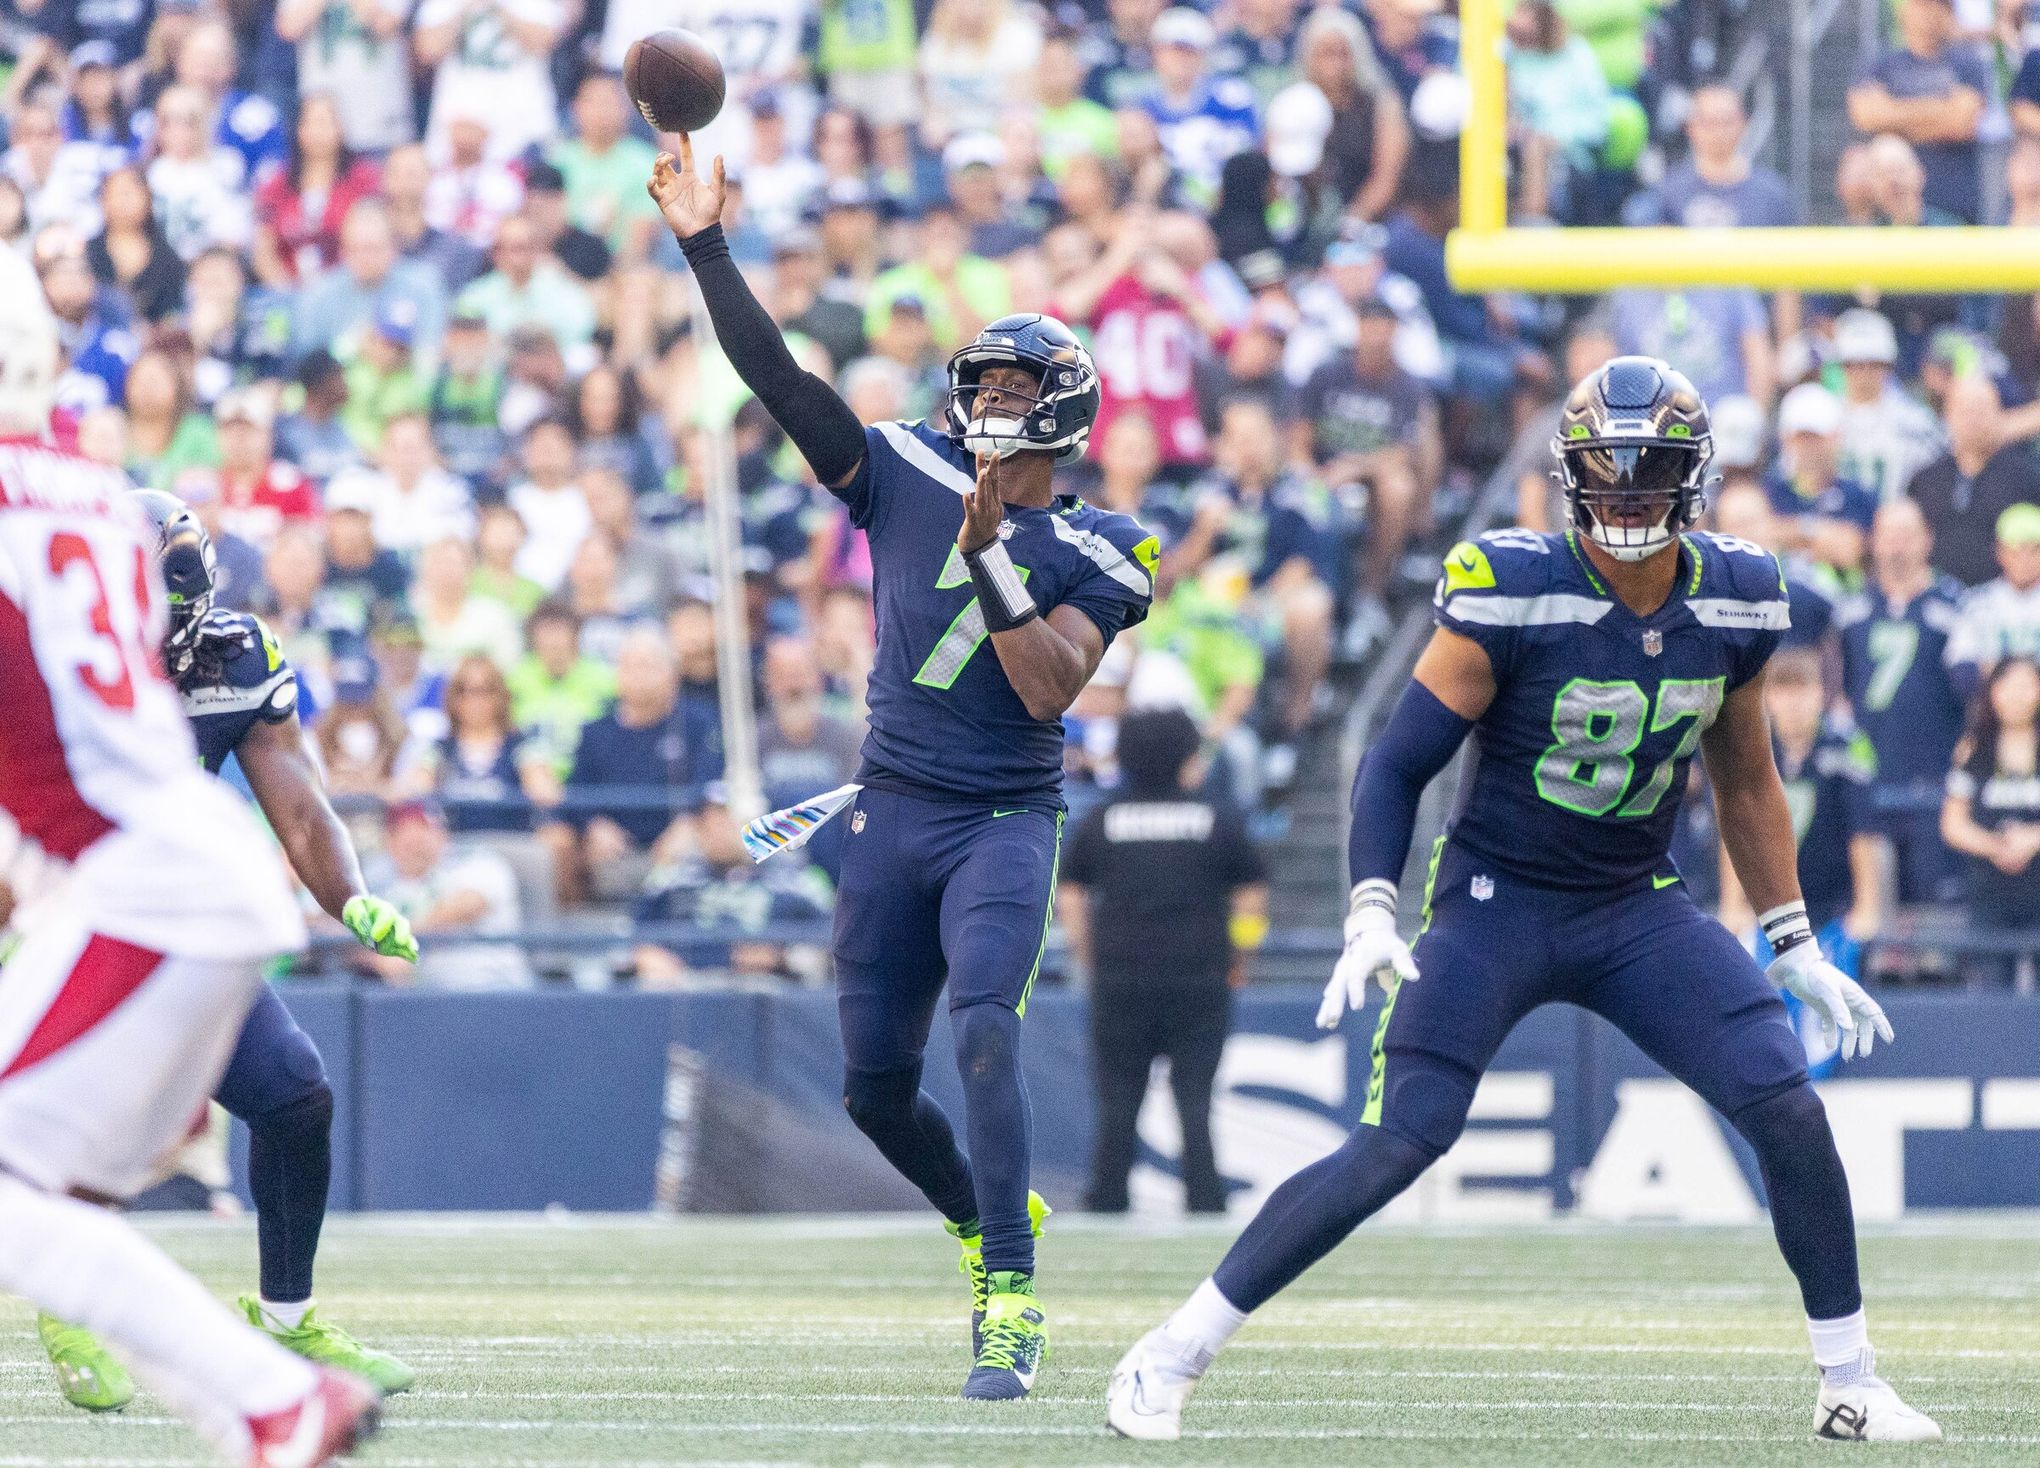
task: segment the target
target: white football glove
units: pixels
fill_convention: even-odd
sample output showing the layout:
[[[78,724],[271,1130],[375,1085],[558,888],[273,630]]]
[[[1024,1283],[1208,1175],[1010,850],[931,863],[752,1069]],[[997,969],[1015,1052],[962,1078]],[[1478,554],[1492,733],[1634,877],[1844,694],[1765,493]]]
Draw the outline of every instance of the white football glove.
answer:
[[[1775,986],[1794,995],[1820,1018],[1825,1043],[1837,1046],[1840,1059],[1870,1056],[1876,1036],[1891,1043],[1895,1032],[1882,1010],[1861,986],[1824,958],[1810,936],[1787,948],[1771,961],[1766,973]]]
[[[1414,957],[1397,932],[1394,886],[1379,879],[1356,886],[1344,928],[1345,946],[1326,987],[1316,1021],[1319,1029],[1336,1029],[1347,1010],[1364,1008],[1368,981],[1375,978],[1385,994],[1391,993],[1397,980],[1415,980],[1420,976]]]

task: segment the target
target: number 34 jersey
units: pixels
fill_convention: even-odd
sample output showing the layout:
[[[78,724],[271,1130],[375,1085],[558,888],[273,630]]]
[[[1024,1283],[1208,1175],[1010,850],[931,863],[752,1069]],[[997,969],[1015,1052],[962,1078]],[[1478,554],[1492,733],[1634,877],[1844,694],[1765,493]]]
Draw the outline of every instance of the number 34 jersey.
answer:
[[[1474,730],[1475,763],[1462,783],[1451,839],[1511,876],[1547,887],[1597,888],[1672,877],[1667,855],[1692,756],[1730,693],[1759,674],[1789,624],[1781,566],[1767,550],[1737,538],[1701,532],[1681,537],[1673,593],[1656,613],[1639,617],[1615,596],[1574,537],[1506,529],[1449,551],[1433,600],[1436,622],[1481,644],[1492,664],[1498,691]]]
[[[878,645],[869,683],[870,731],[864,746],[863,782],[943,799],[980,800],[1059,808],[1063,752],[1061,721],[1038,721],[1027,712],[989,642],[971,579],[955,544],[976,474],[971,454],[930,425],[890,422],[867,427],[865,463],[839,495],[870,538]],[[1108,647],[1117,633],[1147,616],[1158,543],[1132,519],[1063,495],[1048,508],[1008,507],[999,535],[1041,613],[1064,604],[1075,606],[1096,625]]]

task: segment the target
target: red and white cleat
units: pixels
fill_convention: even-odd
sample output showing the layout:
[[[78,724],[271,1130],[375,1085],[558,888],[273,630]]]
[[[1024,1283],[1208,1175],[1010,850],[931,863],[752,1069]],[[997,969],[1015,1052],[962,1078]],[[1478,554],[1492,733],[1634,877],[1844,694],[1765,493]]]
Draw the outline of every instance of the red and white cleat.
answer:
[[[381,1396],[371,1384],[348,1373],[321,1368],[313,1391],[294,1405],[274,1413],[247,1420],[254,1448],[247,1468],[323,1468],[373,1435],[380,1424]]]

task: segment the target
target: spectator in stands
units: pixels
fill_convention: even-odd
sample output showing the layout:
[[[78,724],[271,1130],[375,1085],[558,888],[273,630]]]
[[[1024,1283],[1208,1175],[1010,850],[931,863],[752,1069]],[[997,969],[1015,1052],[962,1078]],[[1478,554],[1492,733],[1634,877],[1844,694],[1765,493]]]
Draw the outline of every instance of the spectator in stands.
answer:
[[[1783,177],[1744,156],[1741,147],[1748,122],[1736,88],[1719,82],[1696,87],[1690,99],[1684,129],[1689,148],[1688,157],[1670,166],[1658,187],[1640,196],[1628,214],[1629,222],[1676,224],[1691,228],[1730,227],[1787,227],[1801,222]]]
[[[274,25],[279,38],[296,49],[298,94],[330,96],[338,112],[345,146],[358,154],[380,155],[414,138],[410,48],[407,28],[411,7],[406,0],[278,0]]]
[[[1781,402],[1778,415],[1779,456],[1764,481],[1774,512],[1785,522],[1791,547],[1848,576],[1862,567],[1864,545],[1878,502],[1873,491],[1842,476],[1838,470],[1843,409],[1838,397],[1816,381],[1792,387]]]
[[[520,215],[505,219],[495,233],[492,271],[467,287],[457,300],[458,310],[478,315],[499,338],[523,326],[544,329],[570,357],[582,357],[596,326],[595,308],[585,288],[558,261],[542,254],[536,228],[529,218]]]
[[[1007,0],[936,0],[927,20],[917,59],[925,104],[919,128],[924,146],[937,153],[951,137],[963,132],[996,132],[1005,109],[1026,101],[1032,72],[1042,45],[1041,29],[1032,14]]]
[[[556,417],[543,417],[529,426],[523,433],[520,455],[525,476],[509,489],[507,499],[523,521],[529,535],[515,569],[550,592],[560,587],[573,555],[593,524],[587,502],[575,476],[575,445],[567,423]]]
[[[561,777],[570,767],[581,729],[599,717],[616,692],[616,675],[610,667],[584,655],[579,644],[579,621],[564,601],[541,601],[530,615],[524,632],[529,650],[508,675],[514,725],[533,737]]]
[[[191,376],[177,357],[164,348],[151,348],[137,356],[124,377],[130,474],[148,487],[170,490],[184,468],[218,466],[219,458],[217,430],[214,421],[199,409]]]
[[[299,104],[293,144],[286,165],[269,177],[256,195],[258,222],[254,253],[258,275],[267,284],[280,288],[311,278],[338,262],[341,225],[356,202],[377,192],[378,172],[371,162],[355,157],[347,145],[339,101],[330,95],[314,93],[303,96]]]
[[[373,502],[362,483],[343,479],[330,486],[324,499],[325,521],[324,621],[331,631],[357,641],[365,640],[370,626],[384,614],[402,604],[408,592],[408,572],[400,556],[378,544],[374,533]]]
[[[1876,830],[1893,848],[1897,900],[1904,904],[1951,900],[1958,869],[1940,834],[1940,814],[1946,773],[1963,726],[1964,702],[1951,680],[1944,658],[1963,592],[1960,585],[1932,568],[1933,531],[1917,503],[1899,498],[1879,508],[1870,537],[1870,585],[1838,608],[1842,690],[1855,723],[1868,738],[1876,765],[1869,798]]]
[[[1910,479],[1906,494],[1920,504],[1936,531],[1936,566],[1966,585],[1977,586],[1990,579],[1995,568],[1995,534],[2001,515],[2012,505],[2040,501],[2040,465],[2029,442],[2005,443],[2003,413],[1996,386],[1986,375],[1958,379],[1949,389],[1944,410],[1947,449]]]
[[[418,622],[428,666],[441,671],[449,670],[461,659],[474,653],[484,656],[501,668],[513,665],[522,652],[519,622],[503,603],[473,592],[474,555],[470,536],[464,532],[429,541],[418,550],[408,602]]]
[[[1012,310],[1011,280],[1005,266],[971,253],[969,231],[951,203],[941,199],[930,204],[916,225],[912,257],[876,276],[866,298],[864,333],[875,340],[884,330],[891,305],[904,296],[921,301],[937,350],[945,356],[976,335],[984,324]]]
[[[361,797],[380,800],[386,797],[395,760],[406,739],[407,732],[387,690],[382,687],[378,663],[363,651],[333,661],[333,702],[316,720],[314,732],[327,789],[334,798]]]
[[[2040,504],[2022,503],[2006,507],[1996,521],[1996,556],[2003,575],[1974,589],[1965,599],[1945,656],[1956,687],[1967,698],[2004,657],[2040,657]]]
[[[396,249],[402,259],[427,269],[444,295],[456,292],[486,268],[485,250],[453,231],[436,227],[428,217],[427,199],[433,187],[435,175],[424,148],[416,144],[398,147],[384,159],[380,187]]]
[[[1819,644],[1832,628],[1836,601],[1842,588],[1832,571],[1791,548],[1787,531],[1771,508],[1770,497],[1753,475],[1724,484],[1718,492],[1710,511],[1716,530],[1756,544],[1778,556],[1785,576],[1790,626],[1783,638],[1786,647]]]
[[[1109,108],[1083,92],[1086,78],[1082,33],[1065,28],[1052,29],[1045,38],[1036,73],[1036,118],[1042,167],[1048,180],[1059,184],[1069,163],[1077,157],[1110,160],[1117,155],[1117,128]],[[1285,49],[1289,43],[1289,27],[1285,16],[1280,43]],[[1274,0],[1278,6],[1289,0]]]
[[[1336,491],[1350,487],[1365,491],[1368,536],[1362,578],[1362,608],[1373,636],[1386,635],[1386,604],[1392,578],[1411,538],[1428,519],[1429,487],[1420,476],[1425,434],[1436,433],[1435,406],[1428,391],[1394,362],[1395,313],[1383,300],[1368,297],[1357,305],[1358,336],[1350,354],[1332,359],[1312,374],[1298,395],[1296,420],[1291,426],[1291,453]]]
[[[447,819],[430,800],[409,800],[388,812],[384,850],[369,863],[378,890],[409,919],[413,930],[422,937],[417,965],[369,956],[364,960],[385,983],[463,991],[489,991],[530,987],[534,976],[519,944],[460,942],[461,936],[515,934],[523,925],[515,872],[503,855],[480,844],[450,845]]]
[[[322,487],[342,470],[358,463],[360,457],[340,418],[347,398],[346,371],[331,354],[320,348],[304,354],[295,377],[300,395],[300,406],[277,424],[277,447],[281,456],[298,467],[315,485]]]
[[[109,172],[98,188],[102,231],[88,244],[86,257],[97,280],[124,293],[144,319],[154,323],[176,313],[184,304],[186,266],[156,217],[150,188],[142,173],[134,167],[122,167]]]
[[[392,418],[383,432],[375,469],[357,468],[343,471],[326,486],[328,511],[341,506],[362,510],[371,518],[375,544],[385,550],[407,555],[432,542],[449,536],[470,537],[474,524],[472,500],[464,483],[438,466],[429,420],[421,412],[406,412]]]
[[[717,729],[694,708],[683,709],[679,697],[679,671],[671,648],[656,630],[640,628],[624,637],[615,658],[616,697],[609,710],[581,728],[566,783],[567,819],[540,827],[540,835],[552,852],[564,901],[585,889],[602,898],[617,899],[637,889],[650,868],[683,855],[704,785],[721,774]]]
[[[1298,63],[1306,85],[1315,88],[1329,105],[1330,123],[1320,142],[1322,161],[1306,171],[1321,177],[1340,215],[1354,221],[1382,221],[1395,199],[1410,150],[1410,134],[1400,95],[1389,80],[1361,23],[1344,9],[1318,7],[1301,26],[1296,42]],[[1273,152],[1274,111],[1269,116],[1271,157]]]
[[[778,636],[767,642],[762,660],[761,685],[765,705],[758,732],[760,766],[766,802],[773,807],[787,806],[840,785],[855,777],[863,731],[826,710],[822,672],[812,643],[804,637]]]
[[[1800,884],[1811,924],[1824,952],[1848,972],[1857,971],[1856,947],[1882,928],[1881,858],[1869,796],[1874,774],[1874,756],[1865,737],[1828,713],[1820,656],[1809,647],[1780,651],[1766,667],[1764,694],[1780,773],[1794,817]],[[1753,933],[1757,925],[1730,862],[1721,861],[1721,922],[1736,934]]]
[[[1253,90],[1238,77],[1207,74],[1207,59],[1218,38],[1211,22],[1201,11],[1179,4],[1161,12],[1150,33],[1155,84],[1139,101],[1154,123],[1164,152],[1200,204],[1214,199],[1224,159],[1251,146],[1258,130]]]
[[[2033,868],[2040,851],[2040,667],[2031,655],[2017,655],[1997,663],[1976,696],[1966,734],[1949,775],[1941,828],[1950,846],[1970,857],[1967,921],[1990,936],[2040,927],[2040,875]],[[1980,967],[2008,968],[2002,961]]]
[[[581,80],[572,105],[573,136],[553,146],[548,160],[563,175],[569,220],[576,226],[601,237],[622,259],[637,260],[649,252],[658,211],[643,188],[657,150],[629,133],[630,109],[619,78],[609,72],[591,71]]]
[[[220,475],[222,519],[231,529],[254,545],[266,548],[286,523],[308,523],[320,514],[319,495],[295,466],[273,456],[273,401],[263,387],[233,389],[221,397],[215,409],[221,458]]]
[[[1767,407],[1776,391],[1776,364],[1769,321],[1761,295],[1746,287],[1698,287],[1673,289],[1631,288],[1610,293],[1613,331],[1620,352],[1661,357],[1687,376],[1709,404],[1731,396],[1746,396]]]
[[[435,742],[412,742],[401,754],[394,781],[400,798],[434,797],[445,811],[449,828],[458,833],[482,831],[523,832],[533,829],[535,813],[548,812],[559,803],[562,785],[549,757],[538,741],[513,725],[511,694],[499,665],[482,654],[467,654],[455,663],[446,685],[447,733]]]
[[[707,787],[695,819],[692,849],[653,873],[630,914],[636,923],[684,926],[687,938],[637,945],[632,958],[640,985],[652,989],[681,985],[692,972],[728,972],[742,975],[796,977],[802,969],[814,973],[833,903],[832,887],[813,865],[786,860],[754,863],[740,840],[740,822],[729,812],[727,791],[718,780]],[[791,927],[807,934],[804,942],[771,932]]]
[[[401,303],[411,311],[413,346],[425,361],[435,361],[445,321],[446,288],[437,270],[399,254],[390,213],[377,199],[364,199],[352,205],[340,229],[340,263],[308,280],[295,297],[292,333],[297,350],[328,349],[341,359],[350,359],[386,305]]]
[[[1989,65],[1978,53],[1956,42],[1953,0],[1901,0],[1897,8],[1899,44],[1873,57],[1860,68],[1848,95],[1849,121],[1863,134],[1895,133],[1914,145],[1926,172],[1926,201],[1968,223],[1980,222],[1978,131],[1994,87]]]
[[[209,130],[211,118],[206,98],[194,88],[176,85],[159,99],[153,112],[159,126],[146,176],[165,233],[176,252],[187,262],[209,246],[224,245],[241,250],[253,241],[254,217],[247,189],[249,180],[244,156],[232,146],[215,142]]]
[[[1889,319],[1868,308],[1853,308],[1835,319],[1832,342],[1833,356],[1842,369],[1843,416],[1840,471],[1846,477],[1875,490],[1883,501],[1903,493],[1913,474],[1936,457],[1942,442],[1941,429],[1928,410],[1904,390],[1897,379],[1898,343]],[[1927,4],[1934,0],[1907,0],[1907,4]]]
[[[1137,1152],[1136,1127],[1154,1060],[1166,1056],[1183,1139],[1181,1166],[1188,1212],[1223,1212],[1226,1194],[1211,1147],[1211,1090],[1231,1023],[1231,989],[1244,983],[1246,959],[1267,935],[1267,872],[1236,809],[1195,794],[1203,775],[1197,726],[1186,714],[1174,710],[1130,713],[1121,723],[1117,750],[1124,786],[1078,822],[1062,865],[1061,910],[1075,960],[1090,979],[1094,1073],[1099,1111],[1086,1207],[1093,1212],[1126,1212],[1128,1178]]]
[[[1524,211],[1535,217],[1570,219],[1571,180],[1592,172],[1609,131],[1610,84],[1587,41],[1571,33],[1552,0],[1519,0],[1507,17],[1507,58],[1510,119],[1524,169],[1521,190]]]
[[[562,0],[423,0],[413,18],[413,41],[418,62],[435,69],[426,142],[436,156],[443,156],[454,119],[465,116],[486,121],[490,158],[513,159],[531,145],[548,143],[556,131],[557,109],[549,62],[567,14]]]
[[[1456,28],[1443,18],[1441,0],[1365,0],[1365,11],[1370,21],[1378,52],[1390,78],[1408,105],[1422,79],[1435,73],[1456,69],[1458,60]]]

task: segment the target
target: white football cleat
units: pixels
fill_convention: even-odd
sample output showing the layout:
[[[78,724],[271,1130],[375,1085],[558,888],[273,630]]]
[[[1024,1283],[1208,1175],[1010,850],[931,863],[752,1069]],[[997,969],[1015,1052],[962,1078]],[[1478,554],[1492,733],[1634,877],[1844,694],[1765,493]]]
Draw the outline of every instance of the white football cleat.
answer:
[[[1813,1419],[1816,1438],[1833,1441],[1892,1442],[1939,1442],[1944,1435],[1936,1421],[1903,1402],[1891,1386],[1875,1375],[1875,1352],[1865,1346],[1849,1385],[1831,1385],[1824,1374]]]
[[[1122,1358],[1113,1370],[1108,1391],[1108,1427],[1122,1437],[1147,1441],[1175,1441],[1180,1437],[1182,1410],[1212,1358],[1211,1353],[1185,1349],[1184,1344],[1159,1327],[1144,1335]]]

